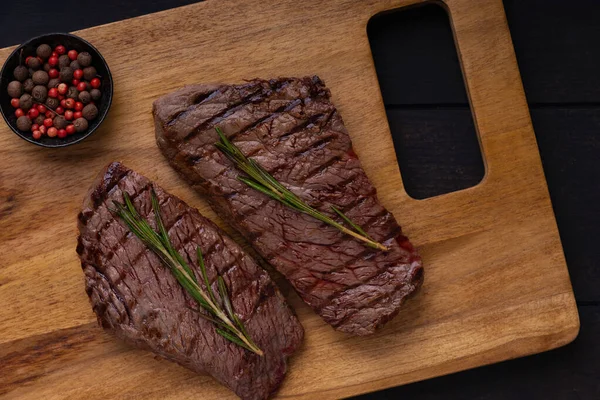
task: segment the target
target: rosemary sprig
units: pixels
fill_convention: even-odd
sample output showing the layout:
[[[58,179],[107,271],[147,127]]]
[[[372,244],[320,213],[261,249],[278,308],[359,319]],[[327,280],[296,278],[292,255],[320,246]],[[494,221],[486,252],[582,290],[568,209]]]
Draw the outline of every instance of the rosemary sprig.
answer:
[[[188,293],[207,313],[198,312],[202,317],[214,323],[216,331],[228,340],[262,357],[263,352],[253,341],[238,316],[234,313],[223,278],[218,275],[217,280],[222,306],[217,300],[209,281],[200,247],[197,247],[197,255],[200,274],[206,287],[206,291],[201,288],[192,270],[172,244],[161,218],[159,202],[153,189],[151,193],[152,206],[155,217],[158,233],[153,229],[146,220],[141,217],[133,205],[128,194],[124,193],[124,204],[114,201],[114,212],[121,218],[132,232],[149,248],[156,254],[164,265],[169,268],[180,284]]]
[[[352,229],[347,228],[326,215],[311,207],[296,195],[280,183],[253,159],[247,158],[240,149],[231,142],[223,133],[219,127],[214,127],[221,140],[214,145],[235,164],[237,168],[243,172],[248,176],[239,176],[238,179],[247,185],[253,188],[293,209],[311,216],[363,242],[368,246],[377,249],[387,251],[387,247],[375,241],[359,226],[353,222],[344,214],[338,209],[332,206],[332,210],[344,220]]]

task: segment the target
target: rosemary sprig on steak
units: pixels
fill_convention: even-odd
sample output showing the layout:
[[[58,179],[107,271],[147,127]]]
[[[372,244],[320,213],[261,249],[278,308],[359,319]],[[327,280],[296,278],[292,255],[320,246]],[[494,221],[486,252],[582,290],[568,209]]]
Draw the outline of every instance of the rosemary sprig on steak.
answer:
[[[224,281],[220,275],[216,278],[222,305],[218,302],[209,282],[200,247],[197,247],[197,255],[200,272],[207,290],[201,288],[193,272],[183,258],[173,246],[161,219],[160,207],[155,193],[152,189],[152,205],[158,233],[139,214],[133,205],[128,194],[124,193],[124,204],[113,202],[115,207],[113,211],[120,217],[134,234],[150,249],[156,254],[164,265],[169,268],[180,284],[188,293],[208,314],[200,313],[198,314],[214,323],[218,333],[230,341],[261,356],[263,352],[252,340],[238,316],[234,313]]]
[[[242,151],[225,136],[219,127],[214,127],[221,140],[214,145],[238,167],[243,172],[248,176],[239,176],[238,179],[247,185],[253,188],[293,209],[311,216],[361,241],[366,245],[373,248],[386,251],[387,247],[375,241],[359,226],[352,221],[336,207],[331,206],[331,209],[345,221],[352,229],[347,228],[326,215],[313,208],[306,203],[274,178],[259,164],[254,160],[245,156]]]

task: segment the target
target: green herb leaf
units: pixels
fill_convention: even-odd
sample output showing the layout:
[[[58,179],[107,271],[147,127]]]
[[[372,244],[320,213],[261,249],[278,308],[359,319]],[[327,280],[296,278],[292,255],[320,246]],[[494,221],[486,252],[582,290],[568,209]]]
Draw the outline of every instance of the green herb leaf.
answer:
[[[231,334],[227,331],[223,330],[219,328],[216,328],[217,333],[224,337],[230,341],[248,350],[253,351],[249,346],[238,338],[238,337]]]
[[[233,315],[234,315],[231,303],[230,302],[226,287],[223,279],[220,275],[217,279],[218,283],[219,292],[225,309],[228,315],[233,319],[234,319]]]
[[[372,238],[360,227],[360,226],[356,224],[347,217],[347,216],[334,206],[331,206],[332,210],[337,214],[348,224],[354,228],[354,230],[366,237],[370,239]]]
[[[206,270],[202,254],[202,252],[199,246],[197,248],[197,254],[198,264],[206,287],[209,295],[214,304],[217,304],[217,302],[212,289]]]

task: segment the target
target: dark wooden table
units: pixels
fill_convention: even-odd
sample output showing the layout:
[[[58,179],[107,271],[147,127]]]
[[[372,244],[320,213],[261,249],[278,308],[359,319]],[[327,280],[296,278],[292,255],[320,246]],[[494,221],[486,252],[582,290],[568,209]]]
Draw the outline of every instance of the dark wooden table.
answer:
[[[505,0],[505,7],[526,92],[555,212],[578,304],[581,321],[580,335],[572,344],[550,352],[362,396],[361,399],[600,399],[600,264],[600,140],[600,0],[528,0]],[[485,172],[447,16],[441,8],[431,5],[374,17],[368,27],[374,57],[403,176],[407,190],[413,197],[423,198],[458,190],[478,184]],[[16,44],[38,34],[57,31],[70,31],[141,15],[194,2],[187,0],[141,0],[131,1],[105,0],[94,2],[68,0],[51,4],[41,0],[4,3],[0,19],[0,47]]]

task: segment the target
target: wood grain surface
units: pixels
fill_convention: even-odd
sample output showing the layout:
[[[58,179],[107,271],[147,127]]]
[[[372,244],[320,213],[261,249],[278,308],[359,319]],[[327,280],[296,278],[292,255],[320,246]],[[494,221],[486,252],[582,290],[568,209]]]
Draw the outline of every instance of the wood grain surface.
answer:
[[[231,232],[202,199],[181,181],[162,158],[155,144],[150,104],[157,97],[185,84],[211,81],[238,82],[245,78],[319,74],[328,84],[368,175],[377,187],[383,204],[391,210],[422,253],[426,269],[425,287],[384,330],[370,337],[349,338],[329,328],[283,285],[307,332],[304,348],[291,360],[289,373],[279,395],[290,398],[336,398],[375,390],[547,350],[570,342],[579,330],[578,316],[504,14],[500,0],[447,0],[486,168],[485,180],[473,188],[423,200],[410,199],[403,188],[366,35],[366,24],[373,14],[416,2],[412,0],[304,2],[301,8],[293,1],[211,1],[77,32],[98,47],[111,67],[115,83],[115,97],[109,117],[93,136],[77,146],[54,150],[38,148],[19,139],[2,124],[0,131],[0,305],[0,362],[0,395],[13,398],[221,398],[234,396],[207,376],[198,376],[174,364],[154,359],[151,354],[126,347],[98,328],[83,289],[83,277],[76,253],[76,215],[91,179],[104,164],[117,159],[161,184]],[[0,61],[8,56],[10,49],[0,50]]]

